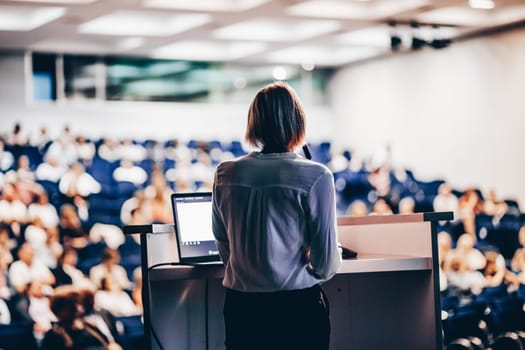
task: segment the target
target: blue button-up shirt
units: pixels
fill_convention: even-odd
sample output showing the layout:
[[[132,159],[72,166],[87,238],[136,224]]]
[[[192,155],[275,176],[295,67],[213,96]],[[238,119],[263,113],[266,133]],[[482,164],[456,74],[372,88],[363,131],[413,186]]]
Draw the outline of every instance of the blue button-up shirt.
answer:
[[[224,287],[246,292],[269,292],[283,290],[293,290],[307,288],[331,278],[337,271],[341,263],[341,259],[337,246],[335,195],[333,176],[325,166],[302,158],[292,153],[280,153],[266,154],[254,152],[235,160],[221,163],[217,168],[213,189],[213,229],[220,255],[225,265]]]

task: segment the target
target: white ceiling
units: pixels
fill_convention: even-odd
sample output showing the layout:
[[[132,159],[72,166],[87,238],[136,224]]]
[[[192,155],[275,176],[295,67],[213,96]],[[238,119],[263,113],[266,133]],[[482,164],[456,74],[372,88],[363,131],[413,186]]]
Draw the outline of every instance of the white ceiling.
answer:
[[[416,21],[429,25],[418,28],[419,34],[430,41],[435,36],[457,38],[525,20],[525,0],[519,0],[239,0],[0,0],[0,48],[32,50],[49,52],[106,55],[128,55],[191,60],[287,63],[335,66],[390,53],[390,29],[387,24],[391,19],[403,23],[395,31],[403,40],[405,46],[409,45],[413,32],[408,23]],[[448,25],[437,32],[430,24]]]

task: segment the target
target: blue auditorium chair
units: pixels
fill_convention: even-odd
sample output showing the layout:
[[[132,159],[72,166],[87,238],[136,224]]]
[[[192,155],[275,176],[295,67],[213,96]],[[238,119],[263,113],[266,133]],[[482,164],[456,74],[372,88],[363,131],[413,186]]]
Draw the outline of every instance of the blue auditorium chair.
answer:
[[[443,329],[445,337],[445,343],[447,344],[456,339],[461,338],[476,337],[482,340],[483,344],[488,344],[489,338],[489,332],[485,322],[484,317],[477,312],[471,311],[466,312],[458,312],[455,314],[450,316],[443,320]]]
[[[492,350],[524,350],[519,337],[516,333],[512,332],[508,332],[499,336],[492,342],[491,347]]]
[[[88,274],[90,268],[98,264],[102,261],[102,255],[107,246],[103,241],[95,243],[90,243],[85,247],[77,250],[78,254],[78,261],[77,266],[83,273]]]
[[[510,299],[506,300],[498,301],[493,302],[492,312],[490,314],[488,319],[489,327],[494,334],[499,334],[508,331],[519,331],[524,329],[525,325],[525,311],[523,310],[524,304],[522,300],[518,299]]]
[[[446,346],[446,350],[474,350],[471,343],[469,339],[463,338],[458,338],[460,339],[456,339],[451,342]]]
[[[117,327],[123,329],[123,332],[117,337],[116,341],[122,346],[124,350],[141,350],[145,349],[144,327],[140,315],[138,316],[134,316],[120,317],[116,318],[116,322],[121,326]]]
[[[19,323],[21,324],[0,325],[0,349],[5,350],[37,350],[38,348],[35,340],[33,334],[33,323]]]

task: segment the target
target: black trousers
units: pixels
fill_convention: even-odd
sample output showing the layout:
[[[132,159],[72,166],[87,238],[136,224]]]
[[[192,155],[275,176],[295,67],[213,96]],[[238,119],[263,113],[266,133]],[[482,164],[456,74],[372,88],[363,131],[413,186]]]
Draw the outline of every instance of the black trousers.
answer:
[[[226,350],[329,350],[330,329],[329,308],[328,299],[320,287],[316,286],[302,290],[284,291],[268,293],[246,293],[227,289],[224,307],[225,333]]]

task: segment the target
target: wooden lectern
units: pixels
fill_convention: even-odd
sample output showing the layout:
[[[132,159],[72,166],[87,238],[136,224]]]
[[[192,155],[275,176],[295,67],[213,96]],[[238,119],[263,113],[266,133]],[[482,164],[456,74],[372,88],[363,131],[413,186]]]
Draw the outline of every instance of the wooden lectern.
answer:
[[[357,259],[344,261],[338,273],[322,286],[330,301],[332,331],[330,350],[439,350],[443,348],[442,337],[437,240],[437,221],[453,219],[452,212],[441,213],[422,213],[407,215],[371,216],[360,218],[338,217],[338,237],[341,245],[359,253]],[[224,329],[222,311],[224,296],[224,290],[221,283],[224,271],[223,266],[178,266],[178,254],[173,225],[124,226],[124,233],[141,233],[144,317],[146,342],[151,349],[180,350],[215,350],[224,349]]]

